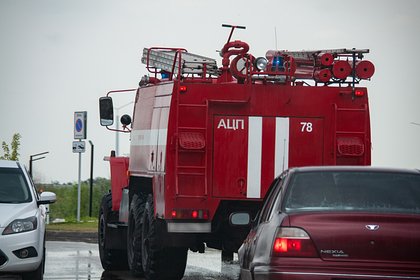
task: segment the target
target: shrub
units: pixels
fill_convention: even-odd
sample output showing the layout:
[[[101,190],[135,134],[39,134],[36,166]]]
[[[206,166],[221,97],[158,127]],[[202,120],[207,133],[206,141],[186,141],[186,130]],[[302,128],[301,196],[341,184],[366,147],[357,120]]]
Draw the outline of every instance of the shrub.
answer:
[[[43,184],[37,186],[38,190],[43,191],[50,191],[55,193],[57,197],[57,201],[49,206],[50,212],[50,222],[57,218],[62,218],[68,220],[75,220],[77,215],[78,183],[69,184],[69,183],[64,184],[54,183],[49,185]],[[97,178],[93,180],[92,197],[92,217],[97,217],[99,212],[100,205],[103,195],[109,191],[110,187],[110,180],[103,178]],[[89,216],[89,201],[90,189],[89,180],[81,182],[81,193],[80,216],[85,217]]]

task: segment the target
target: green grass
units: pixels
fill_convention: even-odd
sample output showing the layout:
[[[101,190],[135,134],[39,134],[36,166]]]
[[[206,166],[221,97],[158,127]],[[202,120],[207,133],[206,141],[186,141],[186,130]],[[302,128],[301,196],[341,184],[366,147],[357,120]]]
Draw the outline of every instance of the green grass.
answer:
[[[97,219],[93,218],[84,218],[86,219],[81,219],[81,222],[72,221],[60,223],[51,223],[47,225],[47,232],[48,230],[55,231],[77,231],[92,232],[96,232],[98,227],[98,223]]]

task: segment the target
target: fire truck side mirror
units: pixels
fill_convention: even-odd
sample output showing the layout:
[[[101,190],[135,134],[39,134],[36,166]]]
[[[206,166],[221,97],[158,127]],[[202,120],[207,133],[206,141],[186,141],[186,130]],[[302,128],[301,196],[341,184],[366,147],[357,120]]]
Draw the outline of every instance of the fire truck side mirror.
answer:
[[[101,126],[110,126],[112,125],[114,120],[113,111],[113,103],[112,98],[107,96],[108,97],[101,97],[99,100],[100,121]]]

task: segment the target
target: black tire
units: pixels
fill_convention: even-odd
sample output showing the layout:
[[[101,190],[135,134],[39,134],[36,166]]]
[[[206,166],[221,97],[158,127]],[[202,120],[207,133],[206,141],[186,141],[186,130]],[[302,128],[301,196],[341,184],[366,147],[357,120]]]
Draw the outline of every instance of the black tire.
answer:
[[[122,250],[108,249],[106,246],[107,239],[107,235],[110,229],[107,227],[112,211],[112,193],[107,193],[109,194],[104,195],[102,200],[100,209],[99,213],[98,230],[98,240],[100,260],[103,268],[106,270],[124,270],[128,268],[127,260],[127,256],[126,252]]]
[[[228,251],[222,250],[221,255],[221,261],[225,263],[232,263],[234,258],[234,253],[232,251]]]
[[[145,204],[145,196],[141,194],[134,194],[131,202],[128,220],[127,243],[127,247],[128,263],[131,273],[137,276],[144,276],[142,265],[142,235],[142,218],[144,210]]]
[[[161,246],[161,238],[162,226],[154,216],[153,196],[149,194],[144,211],[143,219],[142,238],[142,262],[144,274],[148,280],[155,280],[170,279],[177,280],[182,278],[184,274],[186,266],[188,248],[178,247],[165,247]]]

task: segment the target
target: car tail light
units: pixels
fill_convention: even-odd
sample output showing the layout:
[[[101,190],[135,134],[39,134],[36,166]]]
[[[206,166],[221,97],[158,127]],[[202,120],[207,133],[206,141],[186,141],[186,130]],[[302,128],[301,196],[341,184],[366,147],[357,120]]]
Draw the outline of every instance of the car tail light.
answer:
[[[281,257],[317,257],[317,253],[314,245],[308,234],[303,230],[299,228],[286,227],[282,227],[277,230],[276,237],[273,244],[273,255]]]

